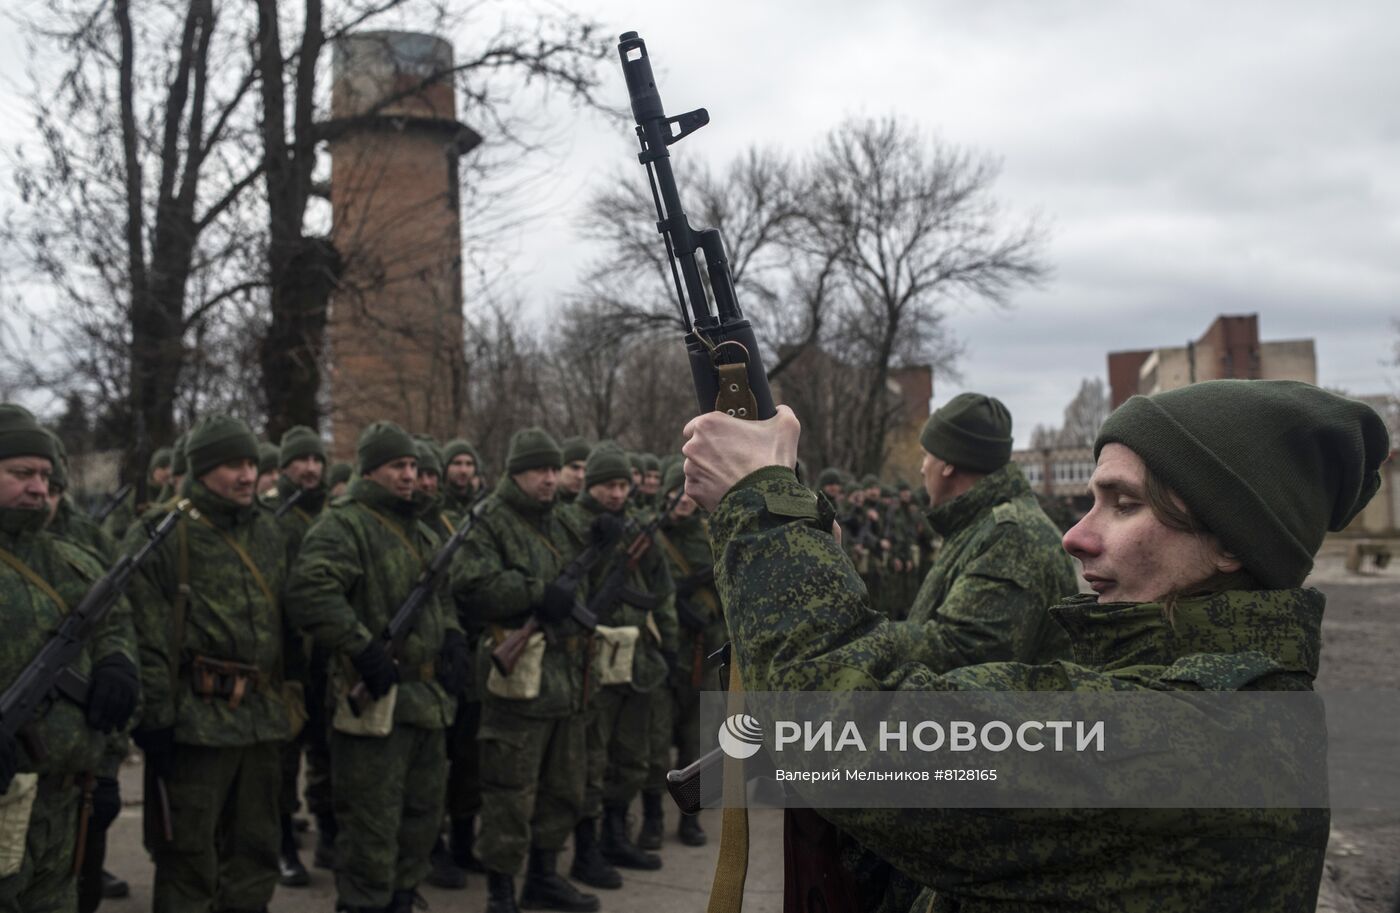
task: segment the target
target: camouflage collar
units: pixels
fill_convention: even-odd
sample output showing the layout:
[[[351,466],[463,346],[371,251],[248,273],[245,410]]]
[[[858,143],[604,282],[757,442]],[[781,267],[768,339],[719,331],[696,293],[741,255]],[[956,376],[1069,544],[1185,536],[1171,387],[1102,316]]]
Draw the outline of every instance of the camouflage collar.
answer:
[[[0,510],[0,536],[11,542],[39,532],[44,526],[48,518],[48,509],[32,509],[5,508]]]
[[[947,537],[976,522],[980,515],[997,505],[1021,496],[1031,494],[1031,490],[1017,464],[1011,462],[976,482],[968,491],[948,502],[931,508],[926,515],[931,525],[939,535]]]
[[[296,507],[309,515],[314,516],[320,513],[326,502],[328,491],[323,477],[322,483],[315,488],[305,492],[297,502]],[[279,474],[277,482],[278,503],[284,503],[298,491],[299,487],[295,482],[284,475]],[[277,504],[270,505],[275,509]]]
[[[494,493],[497,498],[522,516],[532,519],[537,519],[548,513],[553,508],[553,502],[546,504],[528,496],[524,493],[509,474],[504,474],[497,484]]]
[[[1277,590],[1233,590],[1177,600],[1169,623],[1162,603],[1097,603],[1092,593],[1069,598],[1049,610],[1069,635],[1075,663],[1109,669],[1138,665],[1163,665],[1192,654],[1264,653],[1286,669],[1316,675],[1319,661],[1321,620],[1325,602],[1323,594],[1311,587]]]
[[[347,492],[351,500],[384,513],[390,513],[398,516],[413,517],[415,512],[414,502],[410,499],[402,499],[372,479],[361,477],[351,483]]]
[[[248,521],[257,509],[255,498],[253,503],[247,506],[238,505],[214,493],[197,480],[187,478],[181,489],[194,507],[217,527],[224,529],[239,525]]]

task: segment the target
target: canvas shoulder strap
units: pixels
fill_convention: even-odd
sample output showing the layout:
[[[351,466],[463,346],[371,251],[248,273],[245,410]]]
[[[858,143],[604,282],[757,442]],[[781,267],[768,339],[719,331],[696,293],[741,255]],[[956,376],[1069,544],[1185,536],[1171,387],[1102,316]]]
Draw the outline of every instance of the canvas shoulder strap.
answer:
[[[56,605],[62,615],[67,615],[69,608],[66,602],[54,588],[27,564],[17,556],[5,549],[0,548],[0,560],[7,564],[43,593]]]

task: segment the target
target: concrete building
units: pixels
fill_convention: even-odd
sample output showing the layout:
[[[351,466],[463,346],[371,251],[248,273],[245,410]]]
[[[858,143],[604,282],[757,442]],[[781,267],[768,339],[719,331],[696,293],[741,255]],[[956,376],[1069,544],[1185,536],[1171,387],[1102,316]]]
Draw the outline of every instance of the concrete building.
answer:
[[[1147,395],[1184,386],[1199,381],[1219,379],[1287,379],[1316,384],[1316,356],[1313,339],[1260,342],[1257,314],[1218,316],[1200,337],[1184,346],[1112,352],[1107,356],[1111,407],[1116,408],[1133,394]]]
[[[458,158],[480,143],[480,136],[456,119],[452,45],[436,36],[401,32],[370,32],[343,37],[334,47],[331,120],[326,126],[331,155],[332,237],[348,268],[331,302],[328,328],[330,437],[336,459],[350,456],[362,426],[375,419],[392,418],[412,431],[427,432],[445,441],[459,431],[464,399],[463,313]]]

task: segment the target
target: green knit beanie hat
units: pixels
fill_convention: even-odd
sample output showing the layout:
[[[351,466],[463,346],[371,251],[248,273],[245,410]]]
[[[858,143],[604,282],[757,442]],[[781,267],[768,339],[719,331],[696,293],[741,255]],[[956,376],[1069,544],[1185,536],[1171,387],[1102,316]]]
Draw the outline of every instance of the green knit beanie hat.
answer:
[[[1012,448],[1012,423],[1010,414],[1002,402],[992,397],[974,393],[963,393],[955,397],[929,417],[919,439],[923,449],[958,468],[980,473],[992,473],[1009,462]]]
[[[171,467],[173,458],[173,448],[165,447],[157,449],[152,455],[148,463],[148,476],[153,475],[156,470],[160,468],[167,468]]]
[[[437,451],[429,442],[421,439],[417,442],[417,451],[419,472],[430,472],[441,477],[442,471],[442,464]]]
[[[636,452],[626,451],[625,454],[629,467],[629,471],[635,471],[639,473],[644,472],[643,458],[641,453]]]
[[[188,454],[186,444],[188,436],[188,432],[177,437],[172,447],[171,475],[176,476],[184,476],[188,474],[189,470]]]
[[[348,483],[353,474],[354,468],[349,462],[336,462],[331,467],[328,478],[327,487],[333,487],[338,484]]]
[[[280,469],[297,459],[309,456],[320,456],[324,462],[326,455],[324,444],[317,432],[306,425],[298,425],[290,428],[282,435],[278,452],[278,464]]]
[[[415,443],[404,429],[392,421],[380,420],[370,424],[361,433],[357,442],[357,456],[360,475],[366,475],[386,463],[405,456],[417,458],[417,448]]]
[[[470,455],[478,466],[480,466],[480,459],[476,449],[470,442],[465,439],[458,438],[449,441],[444,450],[443,457],[444,466],[449,465],[455,457],[463,454]]]
[[[626,452],[610,442],[603,442],[593,449],[588,459],[585,472],[585,486],[589,487],[618,479],[631,481],[631,463]]]
[[[259,442],[259,465],[258,470],[260,475],[276,471],[279,467],[279,450],[278,446],[269,442]]]
[[[21,405],[4,403],[0,405],[0,459],[24,456],[37,456],[56,462],[57,455],[53,443],[54,439],[37,421],[33,414]]]
[[[516,432],[511,438],[507,462],[507,474],[514,474],[537,468],[561,468],[563,464],[563,453],[554,438],[541,428],[533,427]]]
[[[58,435],[46,428],[46,432],[50,437],[54,446],[55,456],[50,476],[50,485],[61,490],[66,490],[69,484],[68,471],[68,462],[66,449],[61,439]]]
[[[1299,587],[1310,570],[1326,531],[1340,531],[1359,513],[1381,485],[1378,467],[1389,455],[1389,438],[1383,422],[1370,406],[1294,381],[1222,380],[1199,383],[1147,397],[1134,395],[1107,419],[1095,442],[1095,459],[1107,443],[1121,443],[1135,452],[1154,475],[1173,490],[1193,514],[1265,588]]]
[[[224,463],[244,459],[260,462],[260,445],[249,426],[240,419],[224,414],[210,414],[199,419],[187,435],[184,448],[188,465],[189,475],[197,479]]]
[[[840,485],[844,485],[844,479],[840,470],[834,467],[826,467],[820,474],[818,480],[818,486],[824,488],[825,486],[833,484]]]
[[[641,458],[643,472],[661,472],[660,460],[656,455],[649,453],[642,453]]]
[[[560,443],[563,454],[563,462],[566,464],[578,461],[587,461],[591,448],[587,441],[581,436],[568,437]]]

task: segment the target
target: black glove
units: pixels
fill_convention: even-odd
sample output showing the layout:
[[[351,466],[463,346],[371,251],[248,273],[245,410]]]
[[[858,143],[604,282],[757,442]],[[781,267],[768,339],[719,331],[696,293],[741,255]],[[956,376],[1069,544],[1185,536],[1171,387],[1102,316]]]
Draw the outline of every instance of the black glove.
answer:
[[[591,523],[589,529],[590,539],[593,544],[602,547],[606,546],[616,541],[624,531],[624,524],[620,517],[611,513],[604,512],[597,515]]]
[[[438,680],[450,696],[458,696],[465,690],[469,673],[469,651],[466,639],[462,632],[451,629],[445,631],[443,644],[439,653]]]
[[[174,754],[176,749],[173,726],[157,729],[137,729],[131,733],[133,740],[145,755],[145,762],[158,777],[167,778],[173,771]]]
[[[0,731],[0,793],[7,791],[18,769],[19,759],[18,745],[16,739],[12,736]]]
[[[678,666],[678,651],[663,649],[660,651],[666,666],[668,677],[673,676]]]
[[[542,621],[549,623],[558,623],[569,617],[574,603],[577,581],[562,575],[547,585],[538,613]]]
[[[115,653],[104,657],[96,663],[91,672],[87,711],[87,723],[92,728],[105,733],[123,728],[129,720],[136,707],[139,692],[138,675],[135,665],[123,654]]]
[[[377,700],[385,696],[394,685],[399,682],[398,669],[381,641],[377,638],[370,641],[366,648],[352,658],[352,663],[372,697]]]
[[[111,777],[96,777],[92,797],[93,806],[90,824],[99,831],[105,831],[118,816],[121,809],[121,799],[118,781]]]

